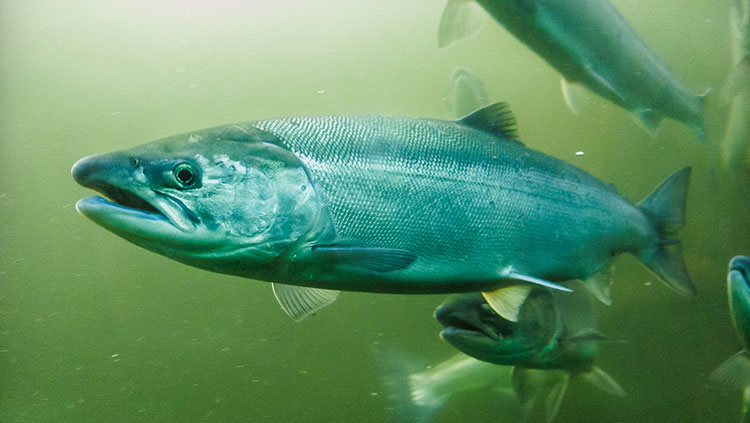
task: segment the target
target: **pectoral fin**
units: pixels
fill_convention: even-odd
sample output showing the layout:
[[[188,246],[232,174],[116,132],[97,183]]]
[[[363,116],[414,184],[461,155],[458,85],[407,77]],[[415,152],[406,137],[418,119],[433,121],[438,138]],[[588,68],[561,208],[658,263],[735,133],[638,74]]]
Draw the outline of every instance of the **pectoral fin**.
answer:
[[[438,44],[439,48],[445,48],[459,41],[475,37],[480,32],[484,25],[485,20],[481,13],[480,6],[473,1],[467,0],[449,0],[447,5],[444,11],[439,25],[438,40]]]
[[[489,292],[483,292],[482,294],[492,309],[502,317],[506,319],[514,322],[518,321],[518,315],[521,307],[531,291],[532,286],[524,284],[518,284],[505,287]],[[543,287],[566,292],[572,292],[572,290],[552,282],[519,273],[510,266],[501,272],[501,278],[526,282]]]
[[[483,292],[482,294],[492,309],[502,317],[513,322],[517,322],[520,309],[527,298],[531,291],[532,287],[528,285],[515,285],[489,292]]]
[[[335,301],[339,295],[339,291],[329,290],[272,283],[272,288],[276,298],[284,312],[294,320],[299,322]]]
[[[312,247],[313,254],[317,255],[321,260],[328,261],[337,265],[349,267],[350,270],[383,273],[400,270],[407,268],[417,259],[417,255],[409,251],[401,249],[375,248],[364,248],[332,245],[330,246],[316,246]]]

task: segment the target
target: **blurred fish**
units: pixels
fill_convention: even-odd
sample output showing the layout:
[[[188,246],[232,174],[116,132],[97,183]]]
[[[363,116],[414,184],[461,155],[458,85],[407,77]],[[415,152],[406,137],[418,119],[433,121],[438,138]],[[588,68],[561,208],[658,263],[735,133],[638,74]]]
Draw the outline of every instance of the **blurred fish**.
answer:
[[[489,105],[490,101],[485,89],[484,84],[478,77],[466,69],[462,68],[458,68],[454,72],[451,79],[451,85],[450,94],[448,100],[452,115],[456,118],[460,118]]]
[[[684,222],[684,208],[690,169],[679,170],[637,206],[627,201],[610,186],[573,166],[525,147],[516,140],[515,121],[507,105],[498,102],[456,121],[382,117],[303,117],[258,121],[224,126],[171,137],[129,149],[80,159],[72,168],[73,179],[109,198],[93,197],[78,201],[77,210],[103,227],[144,248],[195,267],[274,283],[274,292],[285,312],[298,321],[335,300],[339,290],[415,294],[483,291],[497,312],[512,318],[533,284],[568,291],[556,282],[594,277],[620,252],[634,254],[673,289],[688,296],[696,294],[674,236]]]
[[[750,175],[750,132],[750,0],[735,0],[731,13],[732,44],[733,69],[728,81],[727,90],[732,102],[722,145],[722,157],[726,166],[734,173],[743,172]]]
[[[501,422],[517,422],[524,419],[523,411],[516,397],[512,384],[512,367],[500,366],[477,360],[464,354],[459,353],[446,360],[426,369],[416,364],[418,361],[399,351],[392,350],[385,352],[380,349],[375,349],[376,360],[380,362],[380,379],[390,403],[391,413],[394,421],[413,422],[419,423],[432,421],[451,400],[466,394],[482,391],[491,391],[494,396],[498,412],[494,421]]]
[[[617,396],[624,396],[625,392],[610,376],[594,365],[599,343],[604,338],[595,328],[595,315],[592,301],[586,292],[577,290],[575,294],[558,295],[545,289],[534,289],[521,308],[518,322],[511,322],[497,315],[478,294],[453,295],[435,310],[435,317],[444,328],[440,333],[441,337],[462,352],[482,361],[504,366],[515,366],[512,375],[514,389],[524,407],[528,417],[534,416],[533,420],[551,421],[557,413],[571,377],[586,380],[604,391]]]
[[[612,5],[607,0],[477,0],[475,4],[466,0],[449,0],[439,26],[439,47],[446,47],[459,40],[477,35],[484,20],[476,16],[477,4],[516,37],[558,71],[563,77],[563,92],[568,105],[576,114],[578,110],[575,85],[582,85],[602,97],[633,113],[652,135],[665,115],[689,126],[701,141],[705,143],[704,112],[704,96],[692,96],[672,75],[668,69],[638,36]]]
[[[730,261],[727,279],[727,289],[730,312],[733,324],[742,344],[743,350],[731,357],[712,372],[708,380],[710,386],[743,391],[742,422],[750,422],[750,257],[744,256],[737,256]]]

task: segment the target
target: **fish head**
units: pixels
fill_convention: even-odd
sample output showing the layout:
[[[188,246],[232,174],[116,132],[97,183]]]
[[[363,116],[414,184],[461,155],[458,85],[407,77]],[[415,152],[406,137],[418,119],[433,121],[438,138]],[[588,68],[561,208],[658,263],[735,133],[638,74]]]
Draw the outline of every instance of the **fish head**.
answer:
[[[537,355],[551,342],[553,334],[557,330],[553,308],[549,308],[550,294],[545,290],[537,290],[531,294],[522,307],[519,316],[518,322],[512,322],[500,316],[487,304],[480,293],[458,295],[452,296],[436,309],[435,317],[444,328],[440,333],[440,337],[464,353],[482,361],[503,365],[513,365],[527,362]]]
[[[224,273],[240,274],[239,269],[251,269],[271,262],[290,246],[309,236],[322,218],[323,212],[305,168],[295,155],[280,145],[272,135],[246,124],[222,127],[170,137],[126,150],[86,157],[76,162],[71,171],[74,178],[80,185],[97,191],[102,195],[79,200],[75,206],[79,212],[110,231],[144,248],[188,264]]]
[[[731,314],[734,325],[743,344],[746,350],[750,345],[750,257],[744,256],[735,256],[729,263],[727,282],[728,295]]]

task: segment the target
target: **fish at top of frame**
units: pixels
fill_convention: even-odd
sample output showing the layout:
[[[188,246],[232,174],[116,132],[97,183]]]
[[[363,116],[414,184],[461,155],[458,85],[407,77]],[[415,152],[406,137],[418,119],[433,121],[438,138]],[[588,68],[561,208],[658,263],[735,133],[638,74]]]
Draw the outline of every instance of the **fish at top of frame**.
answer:
[[[513,35],[559,72],[563,76],[562,87],[566,102],[570,109],[577,113],[579,109],[580,90],[575,87],[582,85],[600,96],[634,114],[649,133],[654,134],[665,116],[681,122],[690,127],[701,142],[705,142],[704,107],[705,94],[695,97],[679,82],[611,4],[606,0],[476,0],[476,4],[467,0],[449,0],[440,22],[438,39],[440,47],[445,47],[459,40],[477,35],[484,19],[476,14],[479,5]]]

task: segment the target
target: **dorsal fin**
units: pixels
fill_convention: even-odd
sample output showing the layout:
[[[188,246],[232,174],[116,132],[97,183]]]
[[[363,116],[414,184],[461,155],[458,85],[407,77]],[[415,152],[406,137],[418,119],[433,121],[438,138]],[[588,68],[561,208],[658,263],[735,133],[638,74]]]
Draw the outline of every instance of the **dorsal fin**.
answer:
[[[508,103],[502,102],[498,102],[485,107],[473,112],[457,121],[460,124],[492,134],[511,141],[519,142],[516,125],[516,119],[512,112]]]

